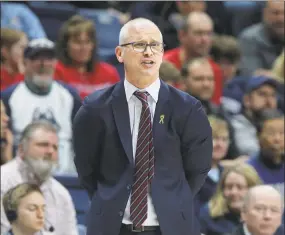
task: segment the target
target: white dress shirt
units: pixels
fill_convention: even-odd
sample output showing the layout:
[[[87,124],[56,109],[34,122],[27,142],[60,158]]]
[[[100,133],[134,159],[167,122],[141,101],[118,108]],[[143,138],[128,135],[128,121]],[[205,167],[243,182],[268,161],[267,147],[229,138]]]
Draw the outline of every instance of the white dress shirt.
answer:
[[[76,213],[74,205],[71,197],[67,189],[56,180],[52,177],[45,182],[40,186],[41,191],[42,191],[47,205],[45,219],[46,217],[45,226],[47,230],[51,226],[55,227],[54,228],[54,233],[49,233],[46,231],[39,232],[40,235],[44,234],[53,235],[78,235]],[[36,183],[34,175],[29,167],[20,157],[16,157],[16,158],[1,166],[1,208],[3,208],[2,201],[3,195],[10,189],[14,187],[19,184],[26,182],[31,183]],[[1,211],[1,234],[5,234],[10,228],[10,225],[8,221],[5,213],[3,209]]]
[[[130,127],[132,135],[133,157],[135,162],[136,147],[137,141],[138,133],[140,118],[142,107],[142,103],[134,94],[135,91],[147,91],[149,94],[148,98],[148,102],[150,109],[152,123],[154,115],[160,87],[160,80],[159,78],[148,87],[142,90],[136,87],[127,81],[127,79],[124,80],[124,86],[126,95],[126,99],[128,103],[129,114],[130,120]],[[155,226],[159,225],[152,201],[151,197],[148,193],[147,199],[148,203],[147,218],[142,225],[145,226]],[[122,222],[125,224],[132,224],[132,221],[130,219],[130,201],[131,193],[127,204]]]
[[[244,234],[247,235],[251,235],[251,234],[248,229],[245,223],[243,225]]]

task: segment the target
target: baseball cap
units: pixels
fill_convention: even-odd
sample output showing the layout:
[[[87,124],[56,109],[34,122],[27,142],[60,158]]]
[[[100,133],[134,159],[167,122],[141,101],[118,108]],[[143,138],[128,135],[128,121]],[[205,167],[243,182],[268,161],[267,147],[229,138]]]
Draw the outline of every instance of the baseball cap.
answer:
[[[40,39],[35,39],[30,41],[28,44],[27,48],[25,49],[24,56],[27,58],[32,58],[38,56],[36,55],[41,55],[43,54],[53,58],[55,57],[55,46],[53,42],[46,38],[38,38]]]
[[[252,91],[257,89],[264,85],[270,85],[274,87],[275,88],[277,88],[278,84],[277,83],[274,79],[264,76],[254,76],[256,77],[252,77],[248,80],[245,91],[248,93],[252,92]]]

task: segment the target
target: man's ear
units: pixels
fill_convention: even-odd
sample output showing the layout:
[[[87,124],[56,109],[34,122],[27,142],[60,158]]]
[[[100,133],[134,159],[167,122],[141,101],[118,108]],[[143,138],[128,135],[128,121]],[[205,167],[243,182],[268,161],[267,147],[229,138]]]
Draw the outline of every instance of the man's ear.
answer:
[[[115,49],[115,53],[118,61],[121,63],[123,63],[123,56],[122,58],[123,51],[121,47],[119,46],[118,45]]]

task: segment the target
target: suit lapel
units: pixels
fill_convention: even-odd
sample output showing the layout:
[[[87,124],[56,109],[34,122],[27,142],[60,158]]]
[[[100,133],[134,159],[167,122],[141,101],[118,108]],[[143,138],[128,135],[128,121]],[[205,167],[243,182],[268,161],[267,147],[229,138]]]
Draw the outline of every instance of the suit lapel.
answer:
[[[163,134],[166,133],[168,120],[169,121],[170,120],[171,108],[169,105],[169,89],[167,85],[162,81],[161,80],[161,85],[158,98],[158,101],[156,105],[154,117],[153,122],[153,133],[154,145],[154,149],[157,149],[158,143],[158,142]]]
[[[132,140],[131,132],[130,127],[130,122],[128,106],[125,93],[124,85],[123,80],[116,85],[112,94],[113,96],[112,104],[112,108],[115,120],[115,121],[122,144],[125,151],[130,162],[134,163],[133,159]]]

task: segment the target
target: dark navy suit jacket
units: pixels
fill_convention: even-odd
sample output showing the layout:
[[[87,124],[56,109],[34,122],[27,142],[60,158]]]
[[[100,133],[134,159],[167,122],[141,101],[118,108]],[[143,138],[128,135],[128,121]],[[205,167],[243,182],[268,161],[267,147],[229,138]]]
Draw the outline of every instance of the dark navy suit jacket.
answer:
[[[151,195],[160,226],[163,235],[200,235],[200,227],[194,211],[193,197],[199,190],[203,184],[211,165],[212,151],[212,133],[207,117],[200,102],[191,96],[168,85],[161,81],[160,89],[153,122],[153,129],[155,164],[154,177],[151,184]],[[134,171],[134,163],[132,151],[132,138],[131,134],[128,108],[123,81],[110,87],[96,92],[86,98],[76,116],[73,123],[75,162],[80,180],[88,192],[91,199],[91,204],[87,221],[87,235],[118,235],[126,206],[132,188]],[[164,115],[164,123],[159,123],[162,115]]]

